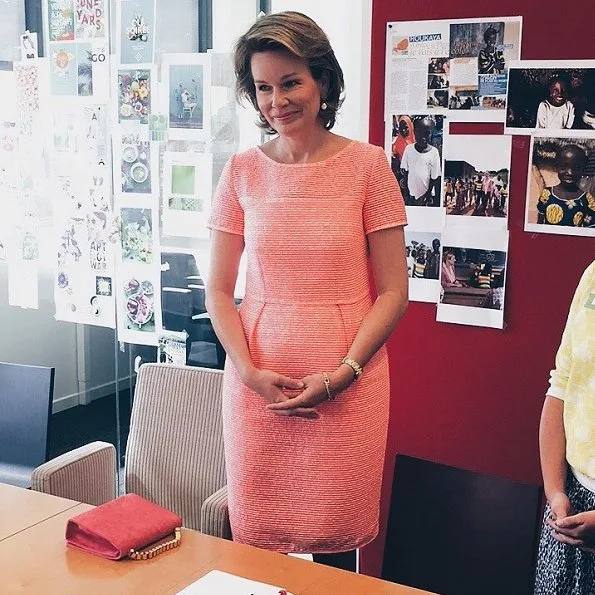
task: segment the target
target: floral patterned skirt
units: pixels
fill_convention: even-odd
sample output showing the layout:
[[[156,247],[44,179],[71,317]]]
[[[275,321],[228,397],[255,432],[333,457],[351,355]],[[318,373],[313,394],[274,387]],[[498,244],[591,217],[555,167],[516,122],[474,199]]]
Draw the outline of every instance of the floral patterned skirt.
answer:
[[[535,588],[534,595],[593,595],[595,591],[595,554],[585,552],[577,548],[561,543],[554,539],[551,528],[546,524],[546,519],[551,515],[551,510],[548,504],[545,510],[538,554]],[[567,484],[567,495],[577,513],[591,510],[595,510],[595,493],[582,486],[569,469]]]

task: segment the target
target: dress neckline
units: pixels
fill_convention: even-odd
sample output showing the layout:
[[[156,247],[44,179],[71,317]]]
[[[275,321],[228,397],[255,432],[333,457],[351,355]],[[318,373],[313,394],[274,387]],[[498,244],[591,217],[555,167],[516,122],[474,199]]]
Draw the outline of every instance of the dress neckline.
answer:
[[[554,187],[552,186],[549,191],[552,196],[557,199],[564,202],[570,202],[577,201],[581,199],[586,195],[586,191],[584,191],[577,197],[572,199],[568,198],[565,198],[561,197],[554,193]]]
[[[357,140],[350,140],[350,142],[342,148],[334,153],[323,159],[318,161],[302,163],[286,163],[277,161],[266,154],[260,146],[256,147],[257,152],[266,160],[276,165],[287,167],[300,167],[309,166],[322,165],[340,156],[356,144]]]

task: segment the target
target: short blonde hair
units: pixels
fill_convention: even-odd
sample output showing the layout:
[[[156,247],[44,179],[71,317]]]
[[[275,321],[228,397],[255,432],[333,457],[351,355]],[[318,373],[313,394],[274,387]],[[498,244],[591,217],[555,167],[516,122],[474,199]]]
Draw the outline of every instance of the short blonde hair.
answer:
[[[453,250],[449,249],[443,251],[442,260],[444,262],[451,256],[455,257],[456,260],[456,256]]]
[[[236,77],[236,94],[239,99],[247,98],[259,113],[259,126],[272,134],[276,133],[258,109],[255,85],[251,69],[251,60],[254,53],[268,51],[286,51],[305,62],[315,80],[321,81],[326,73],[328,86],[326,96],[322,99],[327,105],[325,110],[320,109],[319,116],[328,131],[334,126],[337,113],[343,101],[344,82],[343,73],[326,34],[314,21],[302,13],[290,11],[261,16],[237,41],[234,48],[234,65]]]

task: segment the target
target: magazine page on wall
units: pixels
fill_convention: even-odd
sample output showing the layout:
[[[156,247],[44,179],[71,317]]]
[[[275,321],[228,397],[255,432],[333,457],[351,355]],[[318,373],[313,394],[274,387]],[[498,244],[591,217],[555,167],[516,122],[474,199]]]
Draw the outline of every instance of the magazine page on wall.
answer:
[[[392,112],[408,113],[429,110],[436,113],[448,114],[453,121],[504,122],[509,62],[520,59],[522,16],[447,20],[395,22],[387,23],[385,74],[385,114]]]
[[[443,197],[446,213],[446,227],[457,226],[472,230],[506,230],[508,218],[512,137],[500,135],[451,135],[444,158]]]
[[[446,117],[440,114],[416,113],[394,113],[389,114],[386,120],[385,139],[385,150],[393,172],[399,184],[406,206],[408,221],[413,229],[424,230],[440,229],[444,223],[444,212],[442,208],[441,193],[444,147],[447,143]]]
[[[445,229],[442,238],[442,261],[440,275],[441,295],[437,310],[437,321],[502,329],[504,324],[504,299],[508,250],[508,231],[493,231],[473,232],[461,229]]]
[[[513,62],[510,67],[505,133],[514,134],[528,134],[545,130],[556,136],[595,136],[595,60],[573,60],[569,61],[533,60]]]
[[[109,2],[105,0],[95,0],[91,2],[78,0],[45,0],[43,6],[46,26],[46,54],[49,58],[50,70],[50,93],[55,97],[107,102],[109,92]]]
[[[525,210],[525,231],[566,235],[595,237],[595,138],[550,136],[545,130],[531,138],[531,144],[527,180],[527,190]]]

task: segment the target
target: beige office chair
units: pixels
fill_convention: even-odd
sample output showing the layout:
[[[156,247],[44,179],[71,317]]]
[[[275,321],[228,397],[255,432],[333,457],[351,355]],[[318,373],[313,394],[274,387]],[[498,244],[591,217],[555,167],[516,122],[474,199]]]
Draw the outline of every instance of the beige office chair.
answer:
[[[125,461],[125,492],[138,494],[179,514],[185,526],[214,536],[231,539],[228,514],[221,414],[222,370],[153,363],[141,365],[137,378]],[[116,454],[113,446],[105,443],[92,443],[58,457],[39,467],[33,472],[32,485],[35,490],[94,504],[99,504],[116,497]]]

